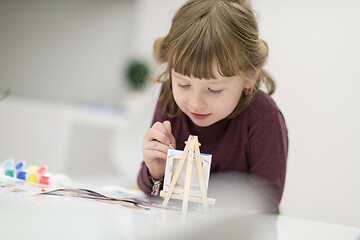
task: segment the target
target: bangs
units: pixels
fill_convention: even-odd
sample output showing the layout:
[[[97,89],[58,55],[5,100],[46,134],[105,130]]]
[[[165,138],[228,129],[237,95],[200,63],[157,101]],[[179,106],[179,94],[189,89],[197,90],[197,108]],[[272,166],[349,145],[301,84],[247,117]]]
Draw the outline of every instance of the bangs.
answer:
[[[217,67],[219,74],[225,77],[230,77],[243,74],[244,66],[239,53],[241,48],[237,46],[235,37],[230,35],[226,29],[219,22],[211,21],[210,16],[200,18],[198,21],[190,23],[187,27],[178,37],[168,42],[168,48],[167,57],[170,69],[174,68],[174,71],[182,75],[202,79],[214,79],[215,77],[213,70],[214,63]]]

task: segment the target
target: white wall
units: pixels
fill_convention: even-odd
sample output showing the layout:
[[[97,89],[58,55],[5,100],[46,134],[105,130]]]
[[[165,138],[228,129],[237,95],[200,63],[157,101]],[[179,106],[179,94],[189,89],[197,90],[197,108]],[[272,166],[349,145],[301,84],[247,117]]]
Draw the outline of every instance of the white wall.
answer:
[[[181,6],[184,1],[182,0],[136,0],[133,35],[132,50],[132,54],[139,56],[144,56],[149,59],[152,59],[153,44],[156,39],[167,34],[167,32],[170,28],[173,15],[176,13],[177,9]]]
[[[274,97],[284,113],[288,127],[290,143],[286,184],[282,204],[282,209],[285,215],[297,216],[350,225],[360,226],[360,154],[358,150],[360,143],[360,98],[358,91],[360,84],[358,71],[359,65],[360,43],[360,31],[357,25],[360,21],[360,2],[350,0],[340,1],[310,1],[255,0],[254,6],[258,13],[262,37],[269,43],[270,55],[267,67],[277,79],[278,89]]]
[[[10,87],[13,93],[25,96],[35,97],[76,102],[99,102],[109,104],[119,104],[126,90],[126,84],[123,73],[129,58],[129,46],[131,42],[133,15],[135,3],[131,0],[114,1],[110,0],[98,1],[77,0],[71,1],[21,0],[19,1],[0,1],[0,92]]]

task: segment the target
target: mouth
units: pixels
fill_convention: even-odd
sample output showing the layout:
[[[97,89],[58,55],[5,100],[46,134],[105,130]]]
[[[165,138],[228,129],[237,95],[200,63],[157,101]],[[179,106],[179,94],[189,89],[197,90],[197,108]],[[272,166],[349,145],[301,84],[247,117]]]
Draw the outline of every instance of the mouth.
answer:
[[[191,115],[196,119],[201,120],[205,119],[212,114],[199,114],[191,112]]]

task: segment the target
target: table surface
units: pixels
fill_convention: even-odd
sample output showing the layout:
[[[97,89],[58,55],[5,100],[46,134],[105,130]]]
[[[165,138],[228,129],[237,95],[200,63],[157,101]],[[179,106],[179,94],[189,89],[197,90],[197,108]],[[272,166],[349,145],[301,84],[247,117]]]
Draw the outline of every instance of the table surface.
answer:
[[[141,210],[105,203],[97,202],[93,200],[58,196],[16,197],[3,194],[0,198],[0,239],[97,239],[237,239],[248,239],[252,240],[261,239],[287,240],[296,239],[308,239],[360,240],[360,228],[333,224],[283,216],[274,216],[227,211],[213,207],[210,214],[206,215],[197,210],[189,212],[186,216],[181,214],[181,211],[153,207],[149,210]]]

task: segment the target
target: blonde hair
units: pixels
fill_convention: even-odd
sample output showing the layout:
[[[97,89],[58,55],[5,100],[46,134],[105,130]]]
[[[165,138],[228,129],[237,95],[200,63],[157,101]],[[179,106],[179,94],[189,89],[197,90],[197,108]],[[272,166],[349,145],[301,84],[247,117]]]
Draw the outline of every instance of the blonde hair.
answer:
[[[236,108],[227,118],[235,117],[247,106],[262,84],[266,86],[269,94],[273,93],[276,87],[275,83],[271,76],[262,68],[268,56],[268,46],[265,41],[259,38],[258,26],[252,9],[249,2],[244,0],[191,0],[187,2],[178,10],[173,19],[171,28],[167,36],[157,39],[154,44],[154,58],[159,63],[167,63],[167,68],[155,78],[155,81],[165,83],[165,88],[159,99],[164,103],[163,114],[173,117],[177,115],[180,111],[175,102],[173,97],[171,80],[171,69],[183,75],[203,79],[209,79],[214,78],[213,68],[213,63],[216,63],[219,73],[224,77],[241,76],[244,80],[252,83],[252,88],[248,96],[242,95]],[[257,69],[261,70],[258,79],[253,78],[254,73]]]

